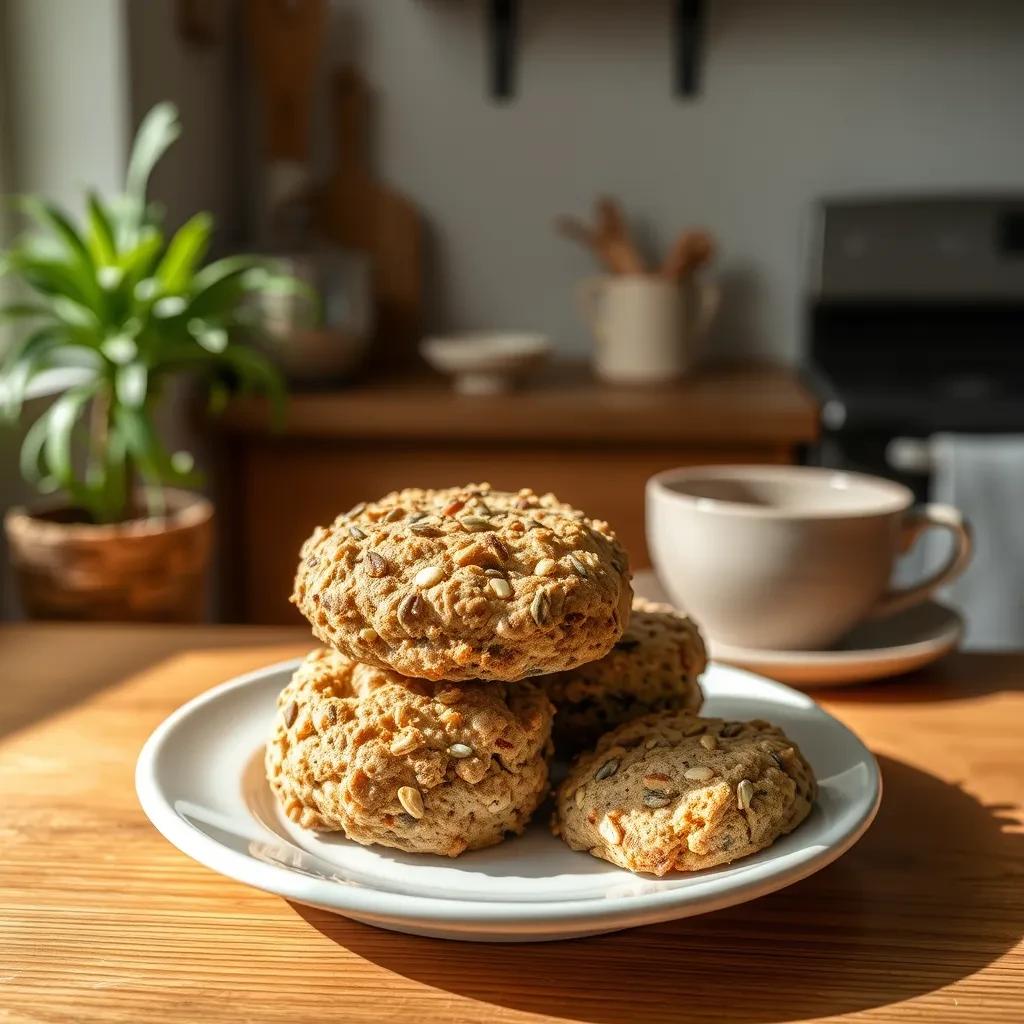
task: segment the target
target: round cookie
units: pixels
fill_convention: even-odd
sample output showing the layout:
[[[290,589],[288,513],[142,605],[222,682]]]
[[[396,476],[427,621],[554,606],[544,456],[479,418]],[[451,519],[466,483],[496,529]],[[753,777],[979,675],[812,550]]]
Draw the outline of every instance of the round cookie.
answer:
[[[527,488],[512,492],[495,490],[489,483],[475,483],[462,486],[438,489],[406,488],[388,493],[375,501],[361,503],[345,515],[350,519],[376,521],[382,512],[387,513],[396,507],[446,516],[476,514],[490,515],[496,512],[519,511],[560,511],[583,519],[585,514],[550,493],[539,495]]]
[[[736,722],[697,717],[685,712],[662,712],[634,720],[603,736],[594,751],[580,756],[557,791],[554,829],[572,849],[583,850],[632,871],[663,875],[672,870],[691,871],[733,861],[769,846],[775,839],[795,828],[807,815],[818,791],[812,770],[795,745],[779,729],[764,721]]]
[[[554,739],[559,755],[566,757],[593,746],[603,733],[627,721],[655,711],[676,710],[698,712],[704,698],[697,680],[707,665],[707,652],[696,624],[670,606],[635,597],[628,629],[606,657],[571,670],[538,678],[555,707]]]
[[[378,844],[407,851],[451,856],[500,842],[508,832],[519,834],[546,795],[552,709],[543,691],[531,684],[480,683],[463,685],[413,680],[354,662],[335,651],[319,650],[308,655],[278,698],[278,713],[265,756],[266,776],[286,815],[301,826],[319,830],[342,830],[348,838],[363,845]]]
[[[625,553],[606,523],[591,520],[548,495],[492,491],[486,484],[438,491],[407,490],[355,509],[316,531],[303,545],[292,600],[313,626],[314,636],[358,661],[429,679],[510,681],[568,669],[605,656],[627,625],[632,595]]]

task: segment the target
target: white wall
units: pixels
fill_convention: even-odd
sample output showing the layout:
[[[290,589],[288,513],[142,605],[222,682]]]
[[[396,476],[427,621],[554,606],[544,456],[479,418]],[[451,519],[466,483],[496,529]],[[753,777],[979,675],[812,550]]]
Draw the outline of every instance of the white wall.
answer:
[[[40,192],[76,212],[80,210],[84,186],[114,191],[122,180],[128,142],[123,0],[4,0],[0,5],[0,89],[2,93],[2,128],[0,132],[0,187],[3,193]],[[17,454],[23,433],[4,425],[0,430],[0,510],[34,497],[17,472]],[[16,604],[3,540],[0,535],[0,618],[11,615]],[[43,412],[45,399],[31,401],[25,409],[25,423]]]
[[[85,185],[112,190],[122,180],[127,148],[127,107],[126,102],[123,0],[6,0],[3,6],[3,30],[6,70],[3,86],[12,135],[8,156],[14,189],[39,191],[71,208],[78,208]]]
[[[239,146],[240,132],[235,111],[238,89],[234,58],[238,41],[230,31],[223,42],[201,46],[183,39],[177,24],[175,0],[135,0],[127,6],[127,25],[129,70],[128,97],[133,127],[158,101],[171,100],[178,105],[184,132],[155,171],[150,192],[165,206],[169,225],[176,227],[199,209],[214,212],[218,225],[217,245],[222,248],[239,242],[240,216],[244,203],[239,172],[244,158]],[[222,18],[228,17],[228,4],[217,8]]]
[[[1024,131],[1020,130],[1024,85],[1024,3],[1000,0],[712,0],[702,96],[690,103],[670,95],[670,8],[666,0],[523,0],[519,96],[510,106],[496,107],[484,92],[483,4],[436,0],[335,0],[332,59],[356,58],[378,89],[378,169],[419,203],[433,227],[433,321],[448,326],[518,325],[551,331],[564,347],[580,350],[588,343],[569,301],[574,281],[593,271],[587,256],[551,235],[552,214],[582,210],[603,189],[620,195],[660,250],[681,225],[704,222],[720,237],[729,298],[716,343],[721,350],[794,357],[800,327],[801,235],[810,201],[823,193],[862,190],[1024,187]]]

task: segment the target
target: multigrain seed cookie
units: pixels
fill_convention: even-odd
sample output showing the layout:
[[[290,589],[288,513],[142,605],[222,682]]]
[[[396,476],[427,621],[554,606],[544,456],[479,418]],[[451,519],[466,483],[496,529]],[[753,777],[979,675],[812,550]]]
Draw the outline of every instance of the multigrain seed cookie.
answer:
[[[405,679],[391,672],[359,664],[334,651],[318,650],[308,655],[278,699],[278,713],[265,756],[266,775],[287,817],[306,828],[343,831],[348,838],[363,845],[378,844],[407,851],[451,856],[500,842],[507,833],[520,834],[546,793],[552,708],[543,692],[532,684],[477,683],[464,685]]]
[[[561,511],[583,519],[583,513],[549,493],[538,495],[528,488],[513,492],[494,490],[488,482],[440,489],[407,488],[389,493],[376,501],[360,503],[348,514],[350,518],[365,518],[375,522],[381,511],[388,512],[397,507],[446,516],[476,514],[490,515],[494,513],[512,510],[524,511],[531,509],[546,511]]]
[[[574,850],[583,850],[632,871],[663,875],[672,870],[697,870],[736,860],[769,846],[777,838],[795,828],[808,814],[818,791],[811,767],[781,730],[764,721],[734,722],[694,716],[685,712],[661,712],[635,720],[603,736],[593,752],[580,756],[557,791],[554,829]]]
[[[439,491],[407,490],[352,510],[326,528],[319,527],[303,545],[292,600],[311,623],[316,637],[360,662],[391,669],[407,676],[454,680],[482,679],[508,681],[568,669],[605,656],[628,624],[632,594],[625,553],[606,523],[591,520],[548,495],[541,497],[528,490],[513,493],[492,491],[487,484]]]
[[[635,597],[628,630],[603,659],[539,679],[556,709],[554,737],[557,752],[564,757],[593,746],[603,733],[627,721],[655,711],[670,710],[698,711],[704,698],[697,680],[707,665],[707,652],[696,624],[670,606]]]

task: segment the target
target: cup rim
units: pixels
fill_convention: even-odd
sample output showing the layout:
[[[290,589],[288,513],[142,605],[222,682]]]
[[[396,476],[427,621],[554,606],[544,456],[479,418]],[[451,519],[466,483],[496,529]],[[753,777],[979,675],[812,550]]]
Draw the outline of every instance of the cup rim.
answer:
[[[805,521],[872,518],[906,511],[915,503],[913,492],[903,484],[884,478],[860,472],[808,466],[744,464],[677,467],[654,474],[647,482],[647,493],[692,510],[739,517],[774,520]],[[773,508],[685,493],[674,489],[672,485],[699,480],[783,480],[793,477],[843,480],[869,487],[880,496],[871,506],[828,509],[802,510]]]

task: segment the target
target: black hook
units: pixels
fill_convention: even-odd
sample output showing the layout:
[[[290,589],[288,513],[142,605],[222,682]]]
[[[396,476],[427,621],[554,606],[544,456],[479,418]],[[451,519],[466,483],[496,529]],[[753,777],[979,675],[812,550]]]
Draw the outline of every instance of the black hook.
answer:
[[[488,25],[489,31],[491,95],[497,99],[504,100],[513,96],[515,81],[515,53],[518,22],[518,0],[490,0],[488,12]]]
[[[696,94],[699,87],[700,67],[706,10],[706,0],[675,0],[673,15],[674,41],[674,90],[677,96],[690,97]]]

